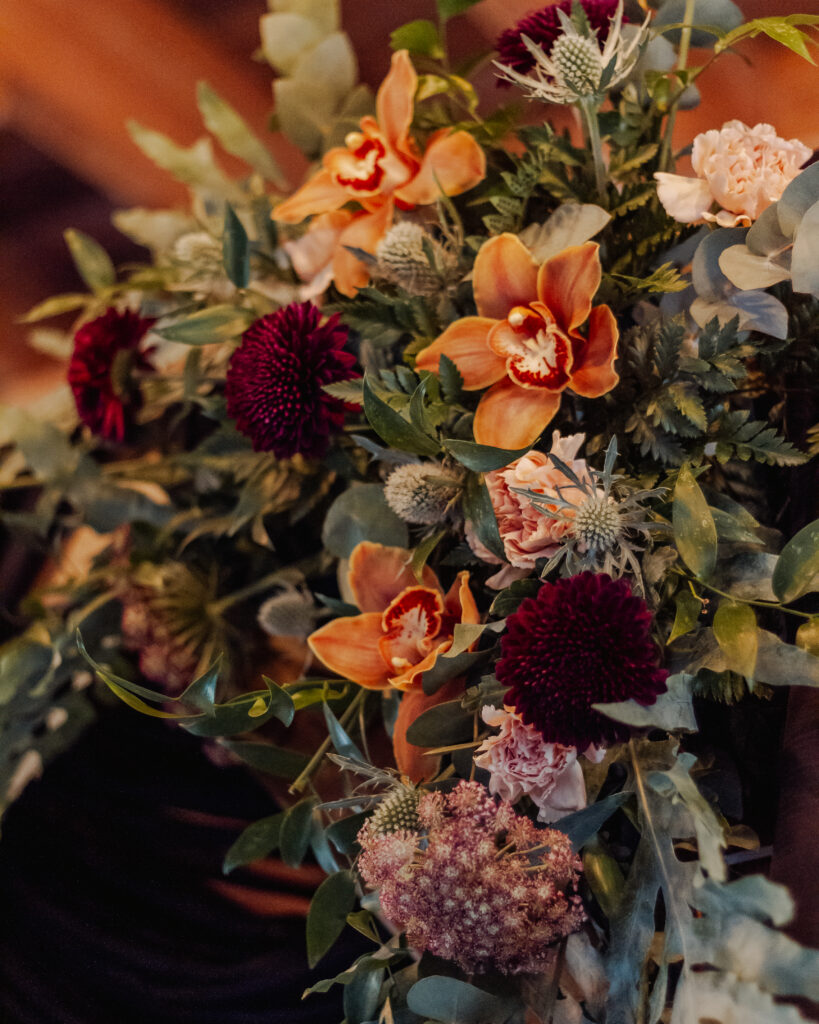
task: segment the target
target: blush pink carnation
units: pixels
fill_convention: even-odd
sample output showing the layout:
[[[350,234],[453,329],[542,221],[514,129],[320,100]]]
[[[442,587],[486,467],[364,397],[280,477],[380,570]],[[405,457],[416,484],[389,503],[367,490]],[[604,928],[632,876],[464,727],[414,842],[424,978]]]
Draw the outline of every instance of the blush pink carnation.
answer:
[[[485,480],[496,517],[508,565],[486,581],[489,586],[499,589],[528,574],[539,559],[552,557],[559,549],[562,538],[572,530],[571,517],[574,511],[570,508],[564,510],[567,519],[552,519],[540,512],[525,494],[518,493],[516,489],[527,489],[543,495],[557,495],[558,491],[567,501],[581,503],[587,498],[551,460],[552,453],[570,467],[582,482],[592,482],[584,459],[577,459],[577,454],[585,439],[584,433],[563,437],[555,430],[550,455],[533,451],[500,470],[486,473]],[[467,524],[467,539],[476,556],[491,564],[503,563],[481,543]]]
[[[794,179],[812,151],[797,139],[786,140],[777,136],[772,125],[761,123],[750,128],[739,120],[731,120],[718,130],[712,129],[695,137],[692,153],[692,165],[696,178],[661,172],[655,172],[658,196],[667,213],[680,223],[693,223],[703,219],[715,221],[722,227],[748,226],[770,205],[779,199],[787,185]],[[723,208],[715,215],[709,211],[714,202]]]
[[[585,783],[576,748],[556,743],[546,743],[538,730],[524,723],[514,711],[487,706],[482,709],[482,718],[488,725],[499,728],[499,732],[485,740],[476,752],[475,765],[490,772],[489,792],[513,804],[527,794],[539,809],[538,821],[551,822],[586,805]],[[589,747],[585,755],[590,759],[599,760],[603,753]]]

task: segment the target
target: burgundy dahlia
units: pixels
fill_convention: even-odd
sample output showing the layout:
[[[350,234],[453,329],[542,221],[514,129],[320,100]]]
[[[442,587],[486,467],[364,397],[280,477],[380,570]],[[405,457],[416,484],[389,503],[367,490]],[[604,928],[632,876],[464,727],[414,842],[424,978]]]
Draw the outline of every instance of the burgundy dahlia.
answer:
[[[343,422],[344,404],[325,392],[322,386],[352,377],[355,357],[343,349],[349,335],[336,314],[323,323],[319,309],[309,302],[291,304],[256,321],[244,334],[240,345],[229,360],[226,383],[227,411],[241,433],[250,438],[256,451],[270,451],[283,460],[297,454],[318,459],[327,452],[330,434],[339,430]]]
[[[497,46],[499,62],[525,75],[534,68],[535,61],[520,37],[525,35],[542,48],[548,56],[555,41],[562,32],[558,10],[570,15],[573,0],[560,0],[560,2],[530,13],[518,22],[514,28],[506,30],[498,39]],[[597,30],[597,38],[602,44],[608,38],[609,22],[617,10],[617,0],[581,0],[581,5],[593,30]],[[623,23],[628,23],[628,19],[624,14]]]
[[[520,714],[524,722],[538,729],[546,741],[584,749],[591,744],[607,744],[628,738],[628,730],[592,708],[592,704],[617,702],[632,699],[643,705],[651,705],[666,688],[667,671],[659,666],[659,652],[651,637],[651,614],[645,602],[633,594],[626,580],[613,580],[608,574],[586,572],[542,586],[535,597],[525,599],[507,621],[507,630],[501,641],[502,655],[496,666],[497,679],[509,688],[504,700]]]
[[[96,434],[108,440],[122,441],[126,431],[126,408],[134,409],[140,405],[141,396],[132,376],[133,370],[152,371],[151,348],[140,350],[140,343],[154,321],[142,318],[131,310],[120,312],[110,307],[103,315],[82,325],[76,333],[67,378],[72,391],[80,420]]]

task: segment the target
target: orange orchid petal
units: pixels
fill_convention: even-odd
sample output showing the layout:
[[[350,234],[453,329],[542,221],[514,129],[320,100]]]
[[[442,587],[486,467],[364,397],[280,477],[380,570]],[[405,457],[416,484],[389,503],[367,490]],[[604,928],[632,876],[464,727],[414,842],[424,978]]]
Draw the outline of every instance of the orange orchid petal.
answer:
[[[472,188],[485,178],[486,170],[485,154],[474,138],[464,131],[452,132],[448,129],[441,129],[431,137],[422,158],[420,169],[407,184],[397,189],[395,193],[397,199],[409,205],[424,205],[433,203],[439,199],[442,192],[448,196],[455,196]]]
[[[403,548],[388,546],[364,540],[355,547],[350,556],[348,577],[350,586],[358,606],[362,612],[382,614],[395,598],[408,587],[417,586],[418,582],[410,566],[411,552]],[[423,572],[422,585],[441,592],[436,574],[426,565]],[[383,633],[383,627],[379,633],[379,641]]]
[[[506,373],[505,360],[493,353],[487,343],[488,334],[498,321],[483,317],[466,317],[454,322],[429,346],[417,354],[416,369],[437,372],[441,355],[445,355],[455,363],[464,380],[464,386],[468,391],[484,388],[501,379]]]
[[[358,290],[366,285],[369,279],[369,269],[365,263],[344,247],[351,246],[373,254],[378,243],[391,225],[393,214],[393,206],[391,202],[381,204],[374,212],[364,212],[356,215],[346,228],[341,231],[333,259],[333,278],[337,288],[342,294],[352,297]]]
[[[335,181],[329,170],[322,169],[290,197],[275,207],[273,213],[273,219],[283,223],[298,223],[309,216],[328,212],[338,209],[352,198],[346,189]]]
[[[522,388],[507,378],[493,386],[481,399],[477,408],[473,425],[473,433],[477,443],[501,448],[518,449],[531,445],[541,433],[557,412],[562,394],[541,388]]]
[[[398,674],[390,677],[390,685],[399,690],[408,690],[421,685],[421,674],[433,668],[439,656],[449,650],[452,645],[452,638],[447,638],[431,651],[420,661]]]
[[[312,652],[328,669],[368,689],[386,688],[389,684],[388,668],[379,652],[378,643],[383,634],[380,613],[369,612],[358,616],[344,617],[333,620],[310,635],[307,641]]]
[[[412,151],[408,138],[414,111],[414,98],[418,80],[407,50],[401,50],[393,53],[390,70],[378,90],[376,100],[376,118],[378,126],[392,148],[402,154],[411,155]]]
[[[445,600],[446,611],[459,622],[470,624],[476,624],[480,622],[480,614],[469,584],[469,572],[461,571],[447,593]]]
[[[579,367],[572,373],[569,388],[582,397],[595,398],[607,393],[617,385],[619,378],[613,367],[616,359],[619,333],[616,319],[608,306],[603,305],[592,308],[589,322],[589,336],[578,356]]]
[[[473,291],[478,312],[481,316],[504,320],[515,306],[526,306],[537,299],[537,270],[530,252],[516,235],[505,233],[488,240],[480,249],[475,262],[473,274]]]
[[[602,274],[599,256],[599,244],[590,241],[578,246],[570,247],[544,262],[539,271],[537,283],[538,296],[552,312],[560,328],[566,333],[570,334],[587,319],[590,313],[593,298],[599,286]]]
[[[393,747],[396,764],[400,771],[415,783],[433,778],[437,773],[440,763],[440,758],[424,756],[424,749],[407,742],[406,733],[412,723],[425,711],[439,704],[456,699],[463,693],[463,680],[455,679],[449,681],[433,695],[425,695],[420,685],[404,694],[401,700],[393,734]]]

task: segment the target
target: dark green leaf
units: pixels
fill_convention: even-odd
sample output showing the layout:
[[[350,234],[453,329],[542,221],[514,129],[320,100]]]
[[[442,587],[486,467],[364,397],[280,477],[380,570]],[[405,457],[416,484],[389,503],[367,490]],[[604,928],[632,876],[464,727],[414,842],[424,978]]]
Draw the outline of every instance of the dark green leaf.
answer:
[[[815,520],[797,533],[785,546],[780,554],[773,574],[772,585],[777,598],[784,603],[788,603],[815,589],[813,581],[819,571],[819,520]]]
[[[423,570],[430,556],[447,532],[446,530],[439,530],[430,534],[426,537],[417,545],[413,551],[411,562],[411,567],[417,579],[421,582]]]
[[[365,414],[371,426],[387,444],[398,449],[420,455],[437,455],[440,450],[440,445],[416,427],[411,424],[379,397],[372,388],[369,377],[365,377],[363,393]]]
[[[250,251],[248,237],[244,227],[241,221],[230,204],[226,202],[223,241],[223,263],[227,276],[236,287],[241,289],[247,287],[250,276]]]
[[[525,598],[535,596],[543,583],[537,579],[523,579],[515,581],[497,594],[490,608],[490,614],[500,617],[505,617],[516,611]]]
[[[281,778],[291,780],[296,778],[309,762],[305,755],[278,747],[266,742],[240,741],[223,741],[222,745],[256,770]]]
[[[445,354],[441,354],[438,369],[438,378],[440,383],[442,396],[445,402],[452,404],[458,402],[461,396],[463,384],[463,378],[454,361]]]
[[[428,695],[434,694],[448,681],[464,674],[489,656],[490,650],[469,652],[465,651],[450,658],[444,657],[439,657],[433,667],[421,674],[423,691]]]
[[[461,440],[450,439],[443,441],[445,449],[463,465],[474,472],[481,473],[503,468],[524,455],[529,451],[529,447],[516,450],[508,450]]]
[[[312,828],[312,818],[314,803],[314,798],[308,798],[294,805],[286,811],[281,827],[280,846],[282,858],[290,867],[298,867],[302,862],[309,846]]]
[[[390,46],[395,51],[405,49],[411,53],[415,53],[435,59],[440,59],[445,55],[436,26],[431,21],[424,19],[418,19],[401,26],[390,34]]]
[[[338,754],[366,764],[366,759],[341,725],[327,704],[325,703],[323,707],[324,716],[333,745]]]
[[[345,870],[329,876],[323,881],[314,894],[308,913],[306,926],[307,948],[309,966],[313,968],[330,949],[345,926],[347,914],[351,912],[355,904],[355,884],[352,872]]]
[[[228,874],[237,867],[262,859],[278,847],[282,824],[286,812],[280,812],[255,822],[245,829],[227,852],[223,865],[223,873]]]
[[[629,798],[629,794],[620,792],[611,795],[585,808],[564,816],[550,826],[566,834],[570,839],[575,850],[579,851],[591,838],[595,836],[606,822]]]
[[[477,475],[470,475],[467,480],[463,500],[463,508],[464,516],[470,523],[480,541],[494,554],[505,561],[505,554],[495,514],[489,494],[485,484]]]
[[[384,498],[383,487],[379,484],[355,484],[338,496],[328,511],[322,529],[322,542],[329,552],[341,558],[348,557],[356,545],[365,540],[390,546],[407,547],[409,538],[406,525],[389,506]]]
[[[347,1024],[368,1024],[377,1012],[380,1002],[380,994],[385,975],[383,970],[358,973],[349,984],[344,987],[343,996],[343,1008]]]
[[[262,676],[264,681],[270,693],[270,703],[269,708],[273,716],[277,718],[284,726],[289,727],[292,723],[295,713],[295,706],[292,697],[267,676]]]
[[[456,700],[440,704],[425,711],[410,725],[406,735],[407,741],[414,745],[433,748],[467,741],[472,738],[473,726],[473,716],[464,711],[460,701]]]
[[[359,831],[369,814],[365,811],[344,817],[326,828],[325,833],[330,841],[341,854],[352,854],[357,847],[356,838]]]
[[[683,560],[697,577],[707,579],[712,573],[716,564],[717,550],[717,535],[714,520],[706,500],[689,467],[685,464],[680,470],[674,493],[672,517],[675,543]]]

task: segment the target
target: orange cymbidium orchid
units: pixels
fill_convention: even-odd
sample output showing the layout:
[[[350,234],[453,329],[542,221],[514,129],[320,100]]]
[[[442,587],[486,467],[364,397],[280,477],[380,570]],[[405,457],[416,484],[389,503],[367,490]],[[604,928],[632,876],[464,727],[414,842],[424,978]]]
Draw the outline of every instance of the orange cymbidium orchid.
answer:
[[[353,213],[346,224],[338,223],[332,254],[335,284],[342,293],[352,295],[369,280],[366,264],[353,256],[344,246],[351,246],[372,253],[392,223],[395,205],[405,208],[436,202],[442,192],[454,196],[475,186],[485,177],[485,156],[479,144],[466,132],[444,128],[432,134],[422,154],[409,133],[418,79],[406,50],[394,53],[390,70],[376,96],[376,117],[363,117],[358,131],[349,133],[344,146],[331,149],[323,157],[321,170],[298,191],[275,208],[273,218],[284,223],[298,223],[307,217],[334,212],[355,200],[364,208]]]
[[[406,690],[420,685],[420,677],[452,646],[454,627],[459,622],[474,624],[481,620],[469,586],[467,572],[461,572],[446,595],[433,571],[425,567],[420,585],[410,567],[411,552],[406,549],[362,541],[350,555],[349,584],[361,614],[336,618],[307,637],[310,648],[326,667],[365,688],[380,689],[391,687]]]
[[[614,369],[619,334],[615,318],[607,305],[591,306],[602,276],[598,245],[590,241],[564,250],[537,267],[528,249],[517,236],[506,233],[490,239],[478,252],[473,273],[473,288],[478,314],[455,321],[433,343],[418,354],[415,364],[419,370],[437,371],[441,354],[453,360],[462,376],[467,390],[489,389],[479,400],[473,426],[476,443],[517,450],[532,444],[555,415],[566,387],[582,397],[597,398],[614,388],[619,379]],[[588,321],[586,336],[577,329]]]

